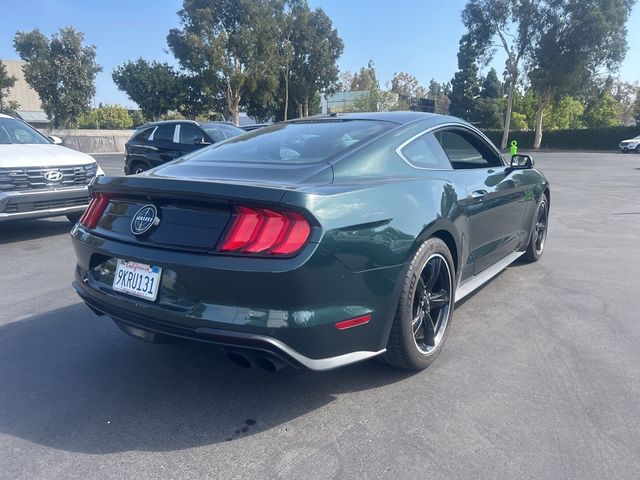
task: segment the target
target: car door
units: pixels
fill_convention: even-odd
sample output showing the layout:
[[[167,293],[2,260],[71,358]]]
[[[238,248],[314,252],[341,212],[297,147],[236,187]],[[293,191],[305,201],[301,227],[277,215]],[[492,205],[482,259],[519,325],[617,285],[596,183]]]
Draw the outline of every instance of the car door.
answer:
[[[505,164],[499,152],[479,135],[470,129],[459,127],[452,127],[436,131],[435,135],[466,188],[466,197],[461,202],[466,213],[469,229],[469,260],[473,262],[473,272],[477,274],[520,247],[529,229],[524,226],[524,219],[527,205],[524,199],[528,185]]]
[[[178,142],[173,140],[177,133],[176,130],[177,124],[173,123],[159,124],[149,139],[153,146],[157,148],[157,155],[160,163],[165,163],[173,160],[179,157],[181,154]]]
[[[179,125],[179,139],[180,147],[183,153],[188,153],[202,148],[212,143],[209,137],[200,127],[195,124],[186,122]]]

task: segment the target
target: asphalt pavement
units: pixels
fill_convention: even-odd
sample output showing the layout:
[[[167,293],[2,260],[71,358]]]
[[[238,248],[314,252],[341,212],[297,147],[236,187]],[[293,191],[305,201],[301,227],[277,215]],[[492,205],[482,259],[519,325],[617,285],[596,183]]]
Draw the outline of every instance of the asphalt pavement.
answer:
[[[456,308],[447,344],[436,363],[423,372],[409,373],[371,361],[324,373],[287,369],[271,374],[256,369],[244,370],[228,362],[217,348],[200,344],[149,345],[126,336],[106,317],[98,317],[82,304],[70,286],[75,261],[64,218],[0,224],[0,479],[219,479],[437,478],[640,479],[640,254],[640,155],[573,153],[539,153],[535,159],[552,183],[550,230],[544,259],[534,265],[515,264]],[[122,174],[122,156],[97,156],[108,174]]]

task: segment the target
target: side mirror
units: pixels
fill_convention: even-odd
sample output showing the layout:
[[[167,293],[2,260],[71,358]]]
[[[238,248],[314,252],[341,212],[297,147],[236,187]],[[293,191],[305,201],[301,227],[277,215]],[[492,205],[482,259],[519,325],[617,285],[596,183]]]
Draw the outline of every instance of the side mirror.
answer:
[[[212,143],[203,137],[196,137],[194,140],[194,144],[199,145],[208,145]]]
[[[513,169],[531,169],[534,165],[534,161],[532,157],[528,155],[520,154],[516,154],[511,156],[510,167]]]
[[[47,137],[53,142],[53,144],[57,145],[61,145],[63,142],[61,138],[57,136],[51,136]]]

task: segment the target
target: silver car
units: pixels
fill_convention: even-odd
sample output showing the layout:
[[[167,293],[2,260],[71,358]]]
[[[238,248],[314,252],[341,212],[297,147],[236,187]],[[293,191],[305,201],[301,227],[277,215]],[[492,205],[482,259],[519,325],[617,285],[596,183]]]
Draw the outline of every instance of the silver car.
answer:
[[[66,216],[73,224],[78,220],[88,205],[89,200],[87,186],[97,175],[104,175],[94,158],[86,154],[63,147],[59,138],[45,136],[24,122],[8,115],[0,114],[0,221],[12,219],[38,218],[58,216]]]

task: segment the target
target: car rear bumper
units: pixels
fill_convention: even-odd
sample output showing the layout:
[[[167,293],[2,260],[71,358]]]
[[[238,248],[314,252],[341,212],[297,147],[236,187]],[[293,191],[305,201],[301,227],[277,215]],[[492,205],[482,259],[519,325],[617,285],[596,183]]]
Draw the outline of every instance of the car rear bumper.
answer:
[[[66,215],[85,211],[89,201],[89,196],[87,187],[71,188],[54,190],[36,191],[22,191],[0,192],[0,220],[40,218]]]
[[[397,298],[396,280],[403,266],[397,266],[356,273],[349,270],[332,255],[317,245],[312,246],[314,252],[299,264],[295,264],[296,259],[271,259],[272,268],[264,268],[264,263],[252,270],[240,261],[234,268],[228,263],[230,259],[199,253],[178,252],[129,244],[102,238],[76,226],[71,233],[78,260],[74,286],[87,305],[95,311],[110,316],[118,323],[172,336],[214,343],[232,348],[244,348],[268,352],[281,358],[290,364],[316,370],[327,370],[376,356],[384,352]],[[111,286],[116,258],[140,262],[161,267],[163,271],[157,300],[152,302],[114,291]],[[364,315],[371,315],[371,320],[366,324],[344,330],[337,330],[335,323]]]

